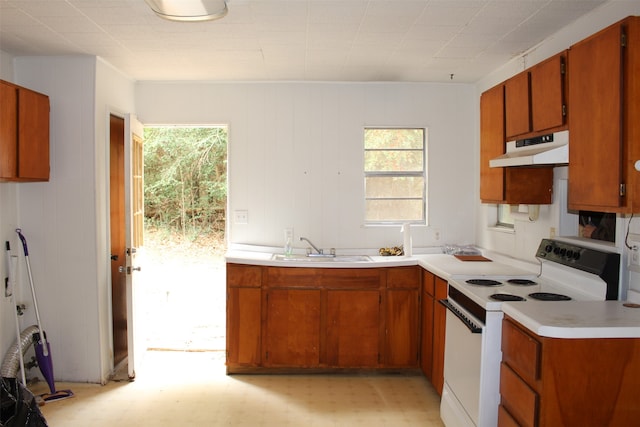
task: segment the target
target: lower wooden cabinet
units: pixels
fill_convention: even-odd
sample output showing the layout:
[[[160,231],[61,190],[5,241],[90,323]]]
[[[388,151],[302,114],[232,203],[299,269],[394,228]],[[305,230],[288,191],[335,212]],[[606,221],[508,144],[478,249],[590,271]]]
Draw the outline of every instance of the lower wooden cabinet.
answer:
[[[434,319],[434,297],[435,275],[427,270],[422,270],[422,277],[423,287],[421,297],[421,338],[420,342],[421,346],[420,353],[421,355],[420,366],[423,373],[430,381],[432,380],[433,360],[433,341]]]
[[[261,308],[261,288],[229,288],[227,295],[227,331],[226,335],[227,361],[229,365],[238,366],[254,366],[261,364],[261,344],[260,340]]]
[[[368,268],[320,268],[280,267],[227,264],[227,373],[250,372],[251,368],[276,370],[299,369],[392,369],[419,368],[420,352],[420,313],[421,271],[420,267]]]
[[[226,346],[227,352],[227,365],[232,369],[261,365],[261,348],[262,294],[261,290],[262,280],[262,269],[258,266],[247,266],[231,264],[226,265],[227,286]]]
[[[397,289],[387,290],[386,297],[386,336],[385,343],[386,365],[392,367],[417,367],[419,355],[419,289],[409,289],[403,290]]]
[[[264,366],[271,367],[318,367],[320,363],[320,290],[280,289],[273,289],[266,292],[266,323],[263,329],[264,355]]]
[[[438,393],[441,395],[444,383],[444,346],[445,332],[446,310],[438,301],[447,297],[447,281],[426,270],[422,270],[423,281],[421,318],[422,322],[421,347],[421,358],[420,365],[423,373],[431,382]]]
[[[506,316],[503,322],[502,348],[503,358],[500,383],[501,403],[499,411],[499,427],[506,427],[514,425],[544,427],[603,426],[625,426],[637,425],[640,418],[640,406],[637,402],[640,391],[640,339],[604,338],[585,338],[565,339],[540,337]]]
[[[444,384],[444,362],[445,340],[446,310],[444,306],[438,303],[439,300],[447,298],[448,282],[442,278],[435,276],[434,302],[433,341],[433,357],[432,376],[431,381],[437,392],[441,395]]]
[[[376,368],[380,362],[381,323],[380,312],[380,290],[375,290],[329,290],[327,294],[326,339],[326,364],[331,367],[370,368]]]

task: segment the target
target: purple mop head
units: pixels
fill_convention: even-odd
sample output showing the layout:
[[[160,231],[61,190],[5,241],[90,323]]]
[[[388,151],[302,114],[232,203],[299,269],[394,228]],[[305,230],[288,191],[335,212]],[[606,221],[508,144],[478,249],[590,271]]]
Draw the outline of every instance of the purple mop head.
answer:
[[[41,372],[43,375],[50,389],[50,393],[46,393],[41,396],[44,401],[50,401],[66,399],[75,396],[71,390],[61,390],[57,391],[55,387],[52,359],[49,342],[46,341],[47,355],[44,354],[44,344],[39,333],[33,333],[33,339],[37,362]]]

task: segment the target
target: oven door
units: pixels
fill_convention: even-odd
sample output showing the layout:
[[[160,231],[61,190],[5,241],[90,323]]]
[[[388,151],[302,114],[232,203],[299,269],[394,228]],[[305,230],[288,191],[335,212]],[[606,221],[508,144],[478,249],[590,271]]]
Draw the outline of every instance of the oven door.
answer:
[[[441,417],[446,427],[478,427],[480,398],[480,389],[483,333],[485,328],[484,324],[451,299],[439,301],[447,308],[445,336],[444,385],[441,403]]]

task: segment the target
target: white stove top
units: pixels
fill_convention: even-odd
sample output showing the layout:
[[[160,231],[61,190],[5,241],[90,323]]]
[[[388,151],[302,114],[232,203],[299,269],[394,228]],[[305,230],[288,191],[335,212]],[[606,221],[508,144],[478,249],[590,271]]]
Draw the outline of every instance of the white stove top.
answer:
[[[542,292],[564,295],[575,301],[603,301],[607,299],[608,287],[606,282],[598,274],[594,274],[593,270],[606,263],[608,258],[592,250],[560,242],[544,239],[539,247],[537,256],[541,263],[540,275],[532,274],[515,274],[508,269],[501,270],[496,269],[490,274],[464,275],[455,275],[450,278],[449,284],[461,292],[484,309],[488,311],[501,311],[501,306],[504,301],[492,298],[493,294],[506,294],[524,298],[524,301],[518,301],[513,303],[521,304],[538,300],[529,296],[529,294]],[[469,279],[485,279],[501,282],[496,286],[485,286],[467,283]],[[528,279],[536,283],[531,285],[521,285],[508,283],[508,279]],[[592,272],[582,271],[585,266]],[[544,301],[551,304],[556,301]],[[575,254],[580,253],[581,258]]]
[[[574,300],[581,301],[593,301],[604,300],[604,293],[600,296],[588,293],[576,288],[555,283],[548,279],[543,277],[536,277],[535,275],[526,277],[521,276],[515,277],[501,277],[495,278],[482,277],[482,279],[489,279],[498,281],[500,284],[496,286],[486,286],[470,284],[465,281],[469,279],[473,277],[464,278],[460,277],[450,281],[449,285],[454,287],[459,290],[487,311],[501,311],[501,306],[504,301],[498,300],[490,297],[495,294],[506,294],[524,298],[524,301],[517,301],[517,303],[523,303],[536,300],[528,295],[530,294],[543,292],[564,295]],[[507,281],[512,278],[532,280],[535,284],[520,285],[516,284],[512,284]],[[594,282],[594,287],[605,286],[600,283]],[[554,301],[547,301],[551,303]]]

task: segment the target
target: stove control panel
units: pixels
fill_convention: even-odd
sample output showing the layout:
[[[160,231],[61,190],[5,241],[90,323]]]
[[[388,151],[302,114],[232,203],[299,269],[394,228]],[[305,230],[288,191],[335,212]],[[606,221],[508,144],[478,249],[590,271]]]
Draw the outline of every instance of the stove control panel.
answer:
[[[608,285],[607,295],[607,299],[617,299],[618,293],[618,284],[620,255],[616,253],[602,251],[597,249],[581,246],[571,243],[550,239],[542,239],[540,244],[536,253],[536,257],[541,260],[553,262],[584,271],[597,275],[606,281]]]

